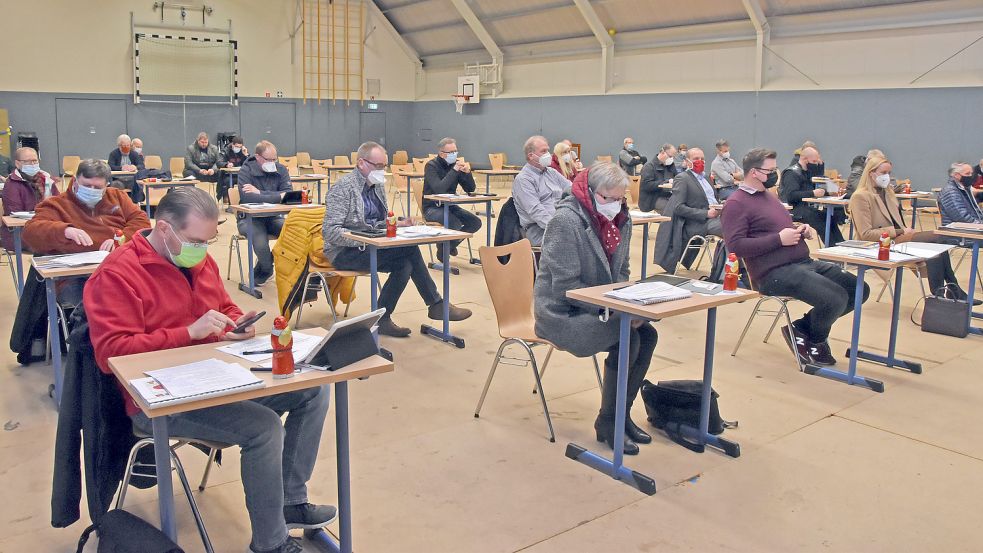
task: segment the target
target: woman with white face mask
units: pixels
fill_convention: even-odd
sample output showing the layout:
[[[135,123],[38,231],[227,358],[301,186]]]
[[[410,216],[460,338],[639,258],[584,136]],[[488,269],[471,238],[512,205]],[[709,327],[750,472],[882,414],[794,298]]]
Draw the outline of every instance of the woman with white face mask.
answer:
[[[580,161],[575,150],[574,150],[565,142],[561,141],[554,146],[553,153],[553,163],[551,166],[559,171],[565,177],[569,180],[574,180],[579,172],[583,170],[583,166]]]
[[[534,298],[536,334],[578,357],[585,357],[606,351],[601,404],[594,426],[596,438],[612,447],[622,448],[625,454],[638,454],[638,443],[649,443],[652,437],[633,423],[630,416],[632,403],[638,394],[657,342],[657,333],[651,323],[638,321],[632,323],[628,364],[627,405],[624,441],[614,445],[614,433],[619,342],[619,322],[615,316],[604,322],[598,318],[598,311],[566,298],[568,290],[627,281],[629,277],[629,261],[631,221],[624,199],[629,181],[628,175],[612,162],[598,162],[579,174],[572,185],[571,192],[558,202],[555,213],[544,235]]]
[[[854,224],[856,237],[861,240],[878,242],[884,232],[896,243],[915,242],[940,242],[938,235],[930,231],[918,232],[907,224],[900,209],[899,202],[892,186],[892,163],[882,155],[870,154],[867,159],[855,192],[850,199],[849,214]],[[941,255],[926,261],[921,270],[927,272],[930,288],[929,293],[942,295],[946,286],[950,297],[965,299],[966,294],[959,285],[953,270],[949,254],[946,252]]]

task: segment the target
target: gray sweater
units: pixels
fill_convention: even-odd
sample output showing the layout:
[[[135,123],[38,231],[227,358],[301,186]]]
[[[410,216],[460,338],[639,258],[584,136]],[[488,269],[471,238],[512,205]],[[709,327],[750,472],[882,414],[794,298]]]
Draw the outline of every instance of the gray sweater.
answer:
[[[325,213],[322,229],[325,256],[331,261],[345,248],[352,247],[361,247],[365,244],[343,237],[343,233],[349,230],[362,228],[366,225],[365,220],[365,208],[362,198],[362,191],[367,185],[367,180],[357,168],[338,180],[332,187],[325,198]],[[377,196],[388,212],[384,185],[375,185],[374,189]]]
[[[542,242],[544,233],[555,211],[556,203],[564,193],[570,190],[571,182],[553,168],[548,168],[544,171],[539,170],[527,163],[520,171],[513,181],[512,194],[524,235],[529,239],[533,246],[539,246]]]
[[[218,168],[218,164],[221,159],[221,154],[217,146],[210,144],[203,152],[196,142],[188,146],[184,160],[185,161],[184,176],[193,176],[198,177],[201,170]]]
[[[711,164],[711,173],[714,177],[716,185],[723,187],[733,186],[735,182],[732,174],[741,170],[736,160],[729,158],[724,158],[719,155],[717,155]]]

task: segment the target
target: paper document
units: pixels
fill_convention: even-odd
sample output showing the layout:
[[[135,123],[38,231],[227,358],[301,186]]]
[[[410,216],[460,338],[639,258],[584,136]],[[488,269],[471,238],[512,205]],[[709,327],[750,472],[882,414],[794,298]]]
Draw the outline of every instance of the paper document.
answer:
[[[32,211],[15,211],[10,214],[14,217],[24,219],[30,219],[34,217],[35,213]]]
[[[863,249],[837,246],[820,249],[819,251],[825,253],[861,259],[878,259],[878,249]],[[895,250],[889,251],[889,261],[894,262],[901,262],[910,261],[913,259],[924,259],[922,256],[911,253],[906,253]]]
[[[983,224],[957,222],[953,222],[943,227],[954,230],[976,232],[983,232]]]
[[[145,372],[147,375],[155,380],[174,398],[201,396],[218,392],[262,385],[262,380],[241,365],[229,363],[213,358],[207,360]]]
[[[647,218],[658,217],[662,215],[654,211],[650,212],[646,212],[638,210],[630,210],[629,214],[631,218],[643,218],[641,219]]]
[[[605,292],[603,296],[624,301],[645,305],[677,300],[692,297],[692,292],[664,282],[644,282]]]
[[[171,179],[173,180],[178,181],[188,181],[195,180],[195,177],[192,175],[188,176],[175,179]]]
[[[77,267],[89,265],[98,265],[111,253],[107,251],[97,250],[95,251],[55,256],[35,257],[33,262],[36,267],[43,268],[62,268]]]
[[[270,335],[266,334],[243,341],[232,342],[216,348],[219,351],[256,363],[272,359],[272,353],[256,354],[247,355],[242,352],[251,351],[265,351],[271,349],[271,342]],[[300,332],[292,332],[293,340],[292,351],[295,362],[299,362],[307,356],[320,341],[320,337]]]
[[[895,244],[892,248],[892,252],[899,252],[914,255],[922,258],[929,259],[936,257],[947,251],[957,246],[948,244],[940,243],[912,242],[905,242],[907,243]]]
[[[258,202],[256,203],[241,203],[242,207],[255,208],[270,208],[277,207],[281,204],[276,204],[264,202]]]
[[[436,227],[424,225],[415,225],[413,226],[397,228],[397,236],[403,238],[412,238],[436,236],[450,233],[445,229],[440,227]]]
[[[301,177],[312,178],[326,179],[328,175],[316,173],[309,173],[311,174],[306,174],[300,175]]]

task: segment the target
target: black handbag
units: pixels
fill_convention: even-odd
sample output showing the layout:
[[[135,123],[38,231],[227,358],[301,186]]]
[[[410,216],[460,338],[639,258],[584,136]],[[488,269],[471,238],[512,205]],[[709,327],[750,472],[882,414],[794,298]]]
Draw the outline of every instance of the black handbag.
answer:
[[[646,379],[642,384],[641,393],[650,424],[665,431],[668,437],[677,443],[693,451],[702,452],[704,445],[690,442],[683,437],[680,431],[682,425],[699,428],[702,387],[702,380],[685,380],[661,381],[654,385]],[[717,391],[711,389],[710,411],[708,433],[719,436],[726,428],[736,427],[737,423],[723,420],[719,411]]]
[[[967,301],[949,297],[949,284],[936,290],[934,296],[928,296],[924,298],[924,306],[921,324],[922,331],[961,338],[965,338],[968,334],[967,313],[969,307]]]
[[[76,553],[82,553],[90,534],[95,530],[98,534],[99,540],[96,553],[183,553],[185,552],[162,532],[142,519],[122,509],[113,509],[102,516],[98,524],[94,524],[86,529],[81,535]]]

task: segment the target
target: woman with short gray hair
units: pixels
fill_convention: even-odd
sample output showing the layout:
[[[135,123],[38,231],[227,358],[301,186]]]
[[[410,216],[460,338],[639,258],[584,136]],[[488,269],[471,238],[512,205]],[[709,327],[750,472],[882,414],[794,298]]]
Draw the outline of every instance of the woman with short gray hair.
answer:
[[[613,449],[619,348],[619,323],[616,317],[602,322],[598,307],[576,302],[566,297],[566,291],[628,280],[631,222],[624,200],[629,181],[627,174],[612,162],[597,162],[576,177],[570,192],[558,202],[555,214],[546,228],[535,289],[536,334],[575,356],[584,357],[607,351],[603,381],[601,407],[594,426],[598,441],[605,442]],[[648,369],[657,341],[657,332],[649,322],[634,321],[631,328],[628,368],[627,404],[623,448],[624,454],[638,454],[637,443],[648,443],[652,438],[630,420],[630,411]]]

